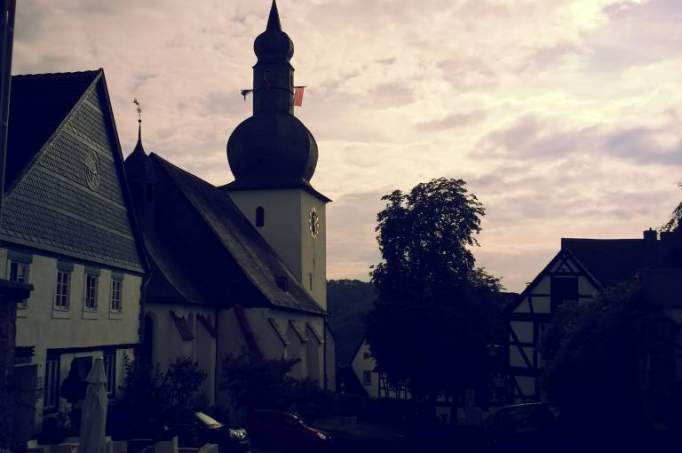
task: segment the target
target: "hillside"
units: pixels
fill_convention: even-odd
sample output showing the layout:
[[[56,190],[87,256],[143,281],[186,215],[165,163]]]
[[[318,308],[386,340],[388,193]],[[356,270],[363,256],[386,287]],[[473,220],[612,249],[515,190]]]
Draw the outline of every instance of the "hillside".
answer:
[[[370,283],[357,280],[329,280],[327,287],[328,308],[330,324],[336,338],[336,359],[337,367],[345,366],[349,363],[355,350],[364,335],[364,317],[370,310],[375,298],[374,288]]]

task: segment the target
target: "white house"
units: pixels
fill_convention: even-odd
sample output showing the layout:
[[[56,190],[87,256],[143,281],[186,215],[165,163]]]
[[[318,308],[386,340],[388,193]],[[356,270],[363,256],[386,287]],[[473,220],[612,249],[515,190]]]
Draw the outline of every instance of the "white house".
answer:
[[[126,186],[122,159],[103,70],[72,73],[14,76],[12,82],[10,123],[4,205],[0,234],[0,275],[11,280],[31,283],[34,288],[29,298],[18,306],[15,365],[17,406],[15,425],[20,429],[15,440],[27,439],[39,428],[44,417],[69,408],[62,386],[67,379],[77,387],[81,384],[94,357],[102,357],[106,367],[109,391],[113,395],[122,378],[124,357],[131,356],[138,341],[140,297],[144,268]]]
[[[398,386],[394,386],[389,383],[384,373],[378,372],[375,360],[371,354],[369,346],[365,338],[359,345],[352,359],[350,366],[355,377],[366,393],[367,397],[378,399],[382,398],[397,399],[411,399],[411,394],[409,388],[404,384]]]

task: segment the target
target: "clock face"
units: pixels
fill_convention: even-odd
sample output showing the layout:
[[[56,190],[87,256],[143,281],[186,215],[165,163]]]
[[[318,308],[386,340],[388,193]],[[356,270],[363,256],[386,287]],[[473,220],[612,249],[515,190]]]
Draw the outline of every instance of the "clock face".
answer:
[[[309,213],[308,222],[310,232],[312,237],[315,238],[319,237],[320,227],[320,220],[315,208],[312,208]]]

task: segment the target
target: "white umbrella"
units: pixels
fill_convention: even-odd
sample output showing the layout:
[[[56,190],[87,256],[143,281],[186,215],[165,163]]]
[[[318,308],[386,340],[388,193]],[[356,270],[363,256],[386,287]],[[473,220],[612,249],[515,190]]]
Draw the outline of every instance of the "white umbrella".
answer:
[[[96,358],[90,371],[86,379],[88,385],[84,402],[82,406],[82,416],[81,420],[79,453],[105,453],[105,432],[108,400],[107,395],[107,380],[102,359]]]

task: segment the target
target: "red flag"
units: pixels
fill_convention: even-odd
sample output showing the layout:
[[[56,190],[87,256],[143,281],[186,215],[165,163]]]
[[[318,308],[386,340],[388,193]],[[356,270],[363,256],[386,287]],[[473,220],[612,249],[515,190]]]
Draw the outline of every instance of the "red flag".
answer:
[[[305,86],[298,86],[294,87],[294,106],[302,106],[304,91]]]

